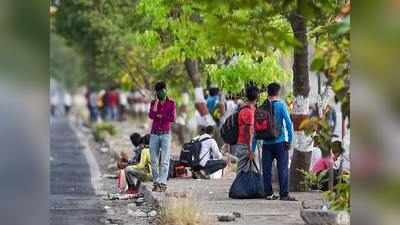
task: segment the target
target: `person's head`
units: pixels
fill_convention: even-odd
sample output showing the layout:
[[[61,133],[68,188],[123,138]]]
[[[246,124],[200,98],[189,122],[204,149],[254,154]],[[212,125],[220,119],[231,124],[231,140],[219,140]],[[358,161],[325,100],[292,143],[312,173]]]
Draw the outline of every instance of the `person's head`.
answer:
[[[142,137],[141,142],[144,146],[149,146],[150,136],[150,134],[146,134],[146,135]]]
[[[336,141],[331,142],[331,151],[334,156],[335,160],[336,159],[341,155],[343,154],[344,150],[342,146],[342,145],[341,141],[336,140]]]
[[[204,133],[206,133],[210,135],[213,135],[214,131],[214,127],[210,125],[204,128]]]
[[[279,96],[280,91],[281,87],[278,83],[274,82],[272,83],[267,86],[267,90],[268,96],[273,97]]]
[[[134,133],[130,135],[130,139],[132,144],[136,147],[138,147],[142,142],[142,138],[140,134],[138,133]]]
[[[166,85],[165,82],[162,81],[158,81],[155,85],[154,89],[156,93],[158,99],[162,101],[163,99],[164,101],[167,95],[166,89]]]
[[[209,88],[209,95],[212,96],[217,96],[219,94],[219,90],[218,87],[213,87]]]
[[[259,94],[259,90],[257,86],[251,85],[247,87],[245,91],[246,97],[249,102],[255,102],[258,98]]]

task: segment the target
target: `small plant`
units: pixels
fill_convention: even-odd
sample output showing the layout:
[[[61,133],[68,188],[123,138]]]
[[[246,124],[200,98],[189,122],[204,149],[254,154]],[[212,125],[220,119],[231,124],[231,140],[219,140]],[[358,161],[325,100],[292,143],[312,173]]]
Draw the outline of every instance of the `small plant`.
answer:
[[[99,123],[101,124],[97,124],[94,128],[93,135],[96,142],[101,142],[105,141],[106,136],[109,135],[114,136],[116,133],[116,129],[112,124],[106,123]]]
[[[298,169],[298,171],[302,173],[304,177],[304,181],[301,183],[306,186],[307,189],[312,190],[321,190],[322,188],[322,184],[325,182],[327,182],[328,178],[326,178],[327,171],[324,171],[318,174],[311,172],[303,170]]]
[[[335,184],[334,190],[325,192],[324,197],[328,202],[330,206],[330,209],[337,211],[346,211],[350,212],[350,193],[351,189],[350,184],[350,176],[348,175],[343,175],[339,177],[339,182],[336,186]]]
[[[169,198],[161,209],[160,214],[160,224],[167,225],[205,225],[210,224],[210,220],[207,216],[203,214],[198,204],[196,204],[196,201],[188,197],[183,198]]]

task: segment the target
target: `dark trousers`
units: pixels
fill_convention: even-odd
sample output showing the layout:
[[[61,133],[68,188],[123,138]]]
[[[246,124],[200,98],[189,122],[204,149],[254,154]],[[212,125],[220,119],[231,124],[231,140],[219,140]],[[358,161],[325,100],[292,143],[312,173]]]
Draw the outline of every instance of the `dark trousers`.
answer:
[[[288,169],[289,157],[288,150],[285,149],[283,141],[282,143],[271,144],[267,144],[263,145],[262,159],[263,167],[263,176],[265,192],[268,196],[273,194],[272,183],[272,168],[273,160],[276,159],[277,161],[277,165],[279,181],[280,193],[280,197],[284,197],[288,195]]]
[[[207,174],[208,175],[212,174],[221,169],[224,169],[227,165],[227,163],[223,160],[208,160],[205,166],[202,168]]]

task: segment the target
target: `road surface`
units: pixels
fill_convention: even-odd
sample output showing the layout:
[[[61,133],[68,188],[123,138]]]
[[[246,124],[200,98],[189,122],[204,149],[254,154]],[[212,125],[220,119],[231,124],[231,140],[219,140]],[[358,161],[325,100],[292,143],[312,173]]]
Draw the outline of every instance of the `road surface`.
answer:
[[[84,153],[84,146],[81,145],[69,122],[66,118],[54,118],[51,123],[50,130],[50,196],[49,200],[50,214],[50,225],[95,225],[104,224],[105,216],[104,204],[102,203],[101,196],[97,195],[92,185],[90,167],[86,156]]]

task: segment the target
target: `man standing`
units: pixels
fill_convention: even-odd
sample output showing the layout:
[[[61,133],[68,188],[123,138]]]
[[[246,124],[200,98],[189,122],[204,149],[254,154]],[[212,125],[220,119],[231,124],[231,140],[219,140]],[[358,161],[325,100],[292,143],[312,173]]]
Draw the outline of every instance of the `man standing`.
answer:
[[[267,86],[268,100],[271,104],[275,121],[279,134],[277,138],[270,140],[264,140],[262,156],[263,170],[264,186],[266,194],[268,200],[273,200],[278,198],[273,194],[272,185],[272,163],[275,158],[277,161],[280,191],[280,200],[289,201],[295,201],[297,200],[289,195],[288,187],[289,179],[288,173],[289,159],[289,152],[288,154],[293,137],[293,126],[286,103],[279,99],[280,85],[277,83],[272,83]],[[286,138],[284,128],[287,130],[287,141]],[[284,121],[285,127],[283,124]]]
[[[247,102],[241,106],[238,118],[238,137],[237,144],[232,146],[232,150],[234,155],[235,155],[239,158],[238,167],[238,172],[245,168],[249,160],[254,160],[254,154],[252,146],[253,145],[254,127],[254,115],[256,108],[256,102],[258,98],[259,94],[259,89],[255,86],[250,86],[246,88],[246,94]]]
[[[164,82],[160,81],[155,84],[156,99],[151,102],[149,114],[149,118],[153,120],[150,139],[150,153],[152,170],[153,180],[153,191],[160,192],[166,191],[167,187],[167,181],[169,169],[171,134],[170,136],[171,124],[176,120],[176,106],[175,102],[167,97],[166,86]]]

